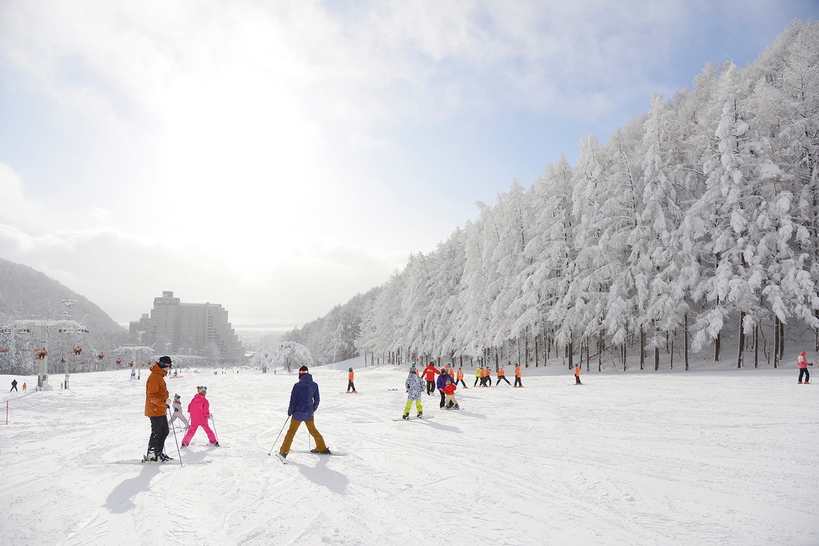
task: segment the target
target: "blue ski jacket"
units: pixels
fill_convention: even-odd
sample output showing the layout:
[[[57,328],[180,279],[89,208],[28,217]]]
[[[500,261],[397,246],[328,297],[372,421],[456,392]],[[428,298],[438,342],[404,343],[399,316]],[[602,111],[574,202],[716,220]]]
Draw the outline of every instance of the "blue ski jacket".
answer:
[[[298,421],[308,421],[314,419],[314,413],[317,409],[320,401],[320,397],[318,385],[312,380],[312,375],[308,373],[304,373],[299,377],[299,381],[292,388],[288,412],[289,416]]]

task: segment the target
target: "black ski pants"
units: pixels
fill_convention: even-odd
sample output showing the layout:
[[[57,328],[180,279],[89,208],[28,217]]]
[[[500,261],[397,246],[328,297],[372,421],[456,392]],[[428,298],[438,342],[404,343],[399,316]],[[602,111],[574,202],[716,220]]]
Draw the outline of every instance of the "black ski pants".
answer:
[[[148,445],[148,455],[154,454],[157,455],[164,453],[164,447],[165,441],[169,433],[169,429],[167,416],[163,415],[164,416],[154,416],[150,417],[151,425],[151,433]]]
[[[496,386],[497,385],[499,384],[501,380],[504,380],[507,384],[511,385],[511,384],[505,376],[501,376],[497,378]]]

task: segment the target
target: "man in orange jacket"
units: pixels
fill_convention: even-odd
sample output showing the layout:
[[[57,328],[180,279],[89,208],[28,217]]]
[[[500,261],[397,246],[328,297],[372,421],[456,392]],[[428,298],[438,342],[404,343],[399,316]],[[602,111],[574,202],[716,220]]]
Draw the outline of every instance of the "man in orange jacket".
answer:
[[[166,414],[170,404],[169,395],[164,378],[173,366],[169,356],[162,356],[150,369],[151,373],[146,382],[145,415],[149,417],[151,422],[151,434],[149,440],[147,454],[142,461],[164,462],[172,459],[164,453],[164,448],[165,441],[169,433],[168,419]]]
[[[440,373],[435,367],[434,363],[430,362],[428,366],[423,370],[422,375],[426,381],[426,393],[430,395],[435,392],[436,385],[435,381],[436,381],[435,375]]]

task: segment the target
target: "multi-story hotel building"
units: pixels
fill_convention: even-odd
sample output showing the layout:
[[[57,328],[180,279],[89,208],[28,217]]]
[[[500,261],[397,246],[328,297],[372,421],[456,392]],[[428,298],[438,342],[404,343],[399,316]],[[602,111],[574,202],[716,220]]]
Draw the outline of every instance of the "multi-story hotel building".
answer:
[[[150,314],[143,314],[140,320],[130,322],[130,335],[135,336],[142,331],[142,342],[153,346],[158,353],[167,354],[191,354],[210,358],[221,363],[239,363],[244,358],[244,350],[236,334],[228,321],[228,312],[219,304],[206,303],[202,304],[181,303],[179,298],[173,296],[173,291],[163,291],[163,295],[154,299],[153,309]]]

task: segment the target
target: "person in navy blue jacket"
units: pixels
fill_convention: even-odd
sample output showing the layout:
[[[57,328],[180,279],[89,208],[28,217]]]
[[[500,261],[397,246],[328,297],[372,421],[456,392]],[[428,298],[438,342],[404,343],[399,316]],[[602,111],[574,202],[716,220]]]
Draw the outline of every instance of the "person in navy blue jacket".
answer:
[[[320,397],[318,384],[314,382],[306,366],[302,366],[299,370],[299,380],[292,388],[288,413],[291,418],[291,423],[279,452],[282,457],[286,457],[289,452],[295,434],[302,422],[306,424],[309,432],[316,442],[316,447],[310,451],[314,453],[331,454],[323,438],[314,425],[314,413],[320,404]]]
[[[456,380],[451,376],[446,368],[442,368],[440,374],[437,379],[436,384],[438,390],[440,394],[440,409],[445,407],[445,395],[444,389],[446,385],[447,380],[449,380],[454,384]]]

